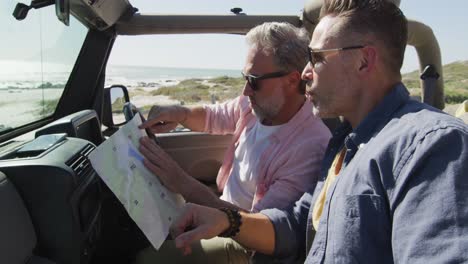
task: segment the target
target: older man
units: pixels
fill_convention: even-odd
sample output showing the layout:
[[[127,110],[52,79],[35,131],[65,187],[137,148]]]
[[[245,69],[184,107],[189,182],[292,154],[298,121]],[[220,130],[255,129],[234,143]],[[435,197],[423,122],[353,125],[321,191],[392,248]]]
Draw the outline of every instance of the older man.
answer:
[[[307,45],[309,38],[306,32],[286,23],[265,23],[250,30],[246,36],[249,47],[243,74],[246,81],[242,96],[225,103],[211,106],[188,108],[182,106],[162,107],[154,107],[150,112],[148,121],[141,126],[156,132],[168,131],[180,123],[194,131],[202,131],[214,134],[233,134],[233,141],[227,152],[217,179],[219,189],[224,191],[219,199],[212,191],[182,170],[170,157],[151,140],[145,138],[141,142],[141,152],[146,157],[145,164],[168,188],[183,195],[187,201],[216,208],[224,207],[256,212],[269,208],[285,208],[316,184],[324,152],[331,135],[329,131],[322,121],[312,113],[312,103],[305,97],[305,84],[301,79],[301,72],[307,61]],[[233,262],[233,252],[238,252],[245,257],[242,261],[247,262],[249,256],[244,249],[230,239],[217,239],[202,242],[196,257],[186,258],[187,262],[207,262],[204,258],[217,257],[210,260],[216,263],[225,262]],[[173,263],[185,261],[175,253],[169,253],[170,242],[167,242],[159,253],[154,252],[150,260],[170,258]],[[226,248],[233,248],[228,255],[215,252],[226,252]]]
[[[176,245],[188,253],[191,241],[216,235],[227,230],[242,245],[266,254],[272,254],[286,262],[296,260],[298,256],[307,254],[306,263],[467,263],[468,230],[468,127],[459,120],[424,104],[411,100],[401,80],[400,72],[407,39],[407,22],[401,11],[393,4],[384,0],[325,0],[321,12],[321,17],[310,42],[310,62],[301,75],[308,83],[308,91],[314,103],[314,112],[323,117],[342,116],[347,122],[335,132],[326,152],[320,179],[315,189],[305,195],[293,206],[285,210],[269,209],[253,214],[227,212],[195,205],[188,205],[184,214],[174,226]],[[192,230],[184,231],[190,225]]]

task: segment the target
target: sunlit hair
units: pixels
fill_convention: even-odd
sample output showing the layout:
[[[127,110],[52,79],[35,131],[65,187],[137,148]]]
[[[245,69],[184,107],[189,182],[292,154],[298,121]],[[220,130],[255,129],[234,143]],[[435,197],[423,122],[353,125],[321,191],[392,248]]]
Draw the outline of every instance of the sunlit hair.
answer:
[[[300,74],[308,62],[307,47],[311,37],[305,29],[295,27],[291,24],[284,22],[267,22],[251,29],[246,36],[247,43],[260,49],[264,54],[273,56],[276,64],[279,68],[279,70],[288,71],[298,71]],[[305,83],[301,82],[299,89],[300,93],[305,93]]]
[[[320,19],[328,15],[344,18],[339,32],[345,32],[346,36],[357,35],[362,38],[367,36],[372,37],[384,48],[386,54],[384,54],[384,62],[392,72],[399,74],[402,64],[408,37],[407,28],[407,19],[399,8],[388,0],[324,0],[320,15]],[[350,43],[355,45],[369,44],[367,43]]]

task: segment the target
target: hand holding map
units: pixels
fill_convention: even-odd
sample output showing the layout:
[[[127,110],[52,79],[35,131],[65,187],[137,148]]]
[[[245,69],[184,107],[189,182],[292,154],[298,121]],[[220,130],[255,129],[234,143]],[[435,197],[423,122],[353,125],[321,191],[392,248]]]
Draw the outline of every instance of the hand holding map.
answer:
[[[135,117],[99,146],[88,156],[95,170],[123,205],[131,217],[143,232],[154,247],[158,249],[164,241],[168,234],[170,226],[180,213],[181,208],[184,203],[182,196],[173,193],[166,188],[159,182],[158,178],[149,171],[143,164],[143,157],[138,149],[140,138],[146,135],[144,129],[138,129],[138,126],[142,123],[140,115],[136,115]]]

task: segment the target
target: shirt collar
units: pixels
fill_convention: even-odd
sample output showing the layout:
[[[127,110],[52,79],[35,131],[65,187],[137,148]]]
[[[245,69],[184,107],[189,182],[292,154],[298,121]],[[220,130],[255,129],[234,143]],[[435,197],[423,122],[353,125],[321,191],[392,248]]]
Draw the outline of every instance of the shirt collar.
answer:
[[[284,139],[284,135],[288,135],[294,132],[298,127],[303,125],[303,124],[307,119],[311,117],[314,118],[318,118],[312,114],[312,105],[311,101],[307,98],[306,98],[303,105],[302,106],[296,114],[286,123],[281,126],[281,128],[274,132],[270,137],[273,141],[278,142],[280,142],[282,138],[283,139]],[[284,125],[287,124],[289,125]]]
[[[406,88],[402,83],[398,83],[383,99],[359,124],[348,136],[345,143],[348,148],[356,149],[366,142],[386,124],[393,113],[409,100],[409,93]]]

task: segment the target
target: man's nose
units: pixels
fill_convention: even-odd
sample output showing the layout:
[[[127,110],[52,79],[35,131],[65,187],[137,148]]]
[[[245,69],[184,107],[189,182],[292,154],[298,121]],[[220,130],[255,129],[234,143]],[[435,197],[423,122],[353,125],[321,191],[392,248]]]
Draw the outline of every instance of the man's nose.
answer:
[[[312,62],[308,62],[303,71],[301,75],[301,79],[307,81],[313,80],[313,67],[311,63]]]
[[[243,89],[243,95],[246,96],[251,96],[255,93],[254,92],[252,88],[249,83],[249,82],[246,81]]]

